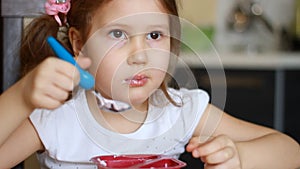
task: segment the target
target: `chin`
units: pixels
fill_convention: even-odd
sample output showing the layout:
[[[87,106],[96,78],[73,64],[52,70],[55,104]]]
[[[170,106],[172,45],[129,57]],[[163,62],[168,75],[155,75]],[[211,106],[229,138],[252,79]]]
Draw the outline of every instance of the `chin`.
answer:
[[[136,105],[140,105],[145,103],[146,101],[147,103],[148,97],[138,97],[134,96],[130,98],[130,100],[131,104]]]
[[[130,100],[131,104],[136,105],[143,104],[147,101],[149,97],[149,93],[147,92],[144,91],[146,90],[141,90],[143,91],[138,91],[130,92]]]

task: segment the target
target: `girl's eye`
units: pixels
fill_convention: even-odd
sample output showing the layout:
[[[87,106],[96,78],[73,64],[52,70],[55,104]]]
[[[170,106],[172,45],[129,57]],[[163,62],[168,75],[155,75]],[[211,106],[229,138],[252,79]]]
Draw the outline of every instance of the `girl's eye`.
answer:
[[[110,32],[109,35],[111,38],[115,39],[122,40],[126,39],[126,37],[125,33],[121,30],[114,30]]]
[[[156,31],[152,32],[147,34],[147,39],[149,40],[153,39],[151,40],[159,40],[161,38],[162,34],[160,32]]]

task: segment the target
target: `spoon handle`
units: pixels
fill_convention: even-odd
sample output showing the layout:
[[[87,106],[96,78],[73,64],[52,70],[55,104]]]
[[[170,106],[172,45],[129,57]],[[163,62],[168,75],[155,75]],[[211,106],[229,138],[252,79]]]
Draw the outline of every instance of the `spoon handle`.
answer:
[[[87,90],[88,90],[94,87],[95,81],[94,77],[88,72],[82,69],[76,62],[72,55],[57,41],[54,37],[50,36],[47,39],[47,41],[50,46],[54,52],[59,58],[72,64],[79,70],[80,76],[80,80],[79,85],[83,88]]]

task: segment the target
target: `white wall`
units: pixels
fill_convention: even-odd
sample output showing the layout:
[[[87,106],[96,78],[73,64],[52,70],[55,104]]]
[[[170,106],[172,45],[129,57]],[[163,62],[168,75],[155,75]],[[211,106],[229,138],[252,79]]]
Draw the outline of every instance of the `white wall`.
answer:
[[[208,26],[215,25],[216,23],[216,14],[217,0],[180,0],[181,4],[180,13],[181,17],[182,17],[188,20],[194,24],[200,26]]]

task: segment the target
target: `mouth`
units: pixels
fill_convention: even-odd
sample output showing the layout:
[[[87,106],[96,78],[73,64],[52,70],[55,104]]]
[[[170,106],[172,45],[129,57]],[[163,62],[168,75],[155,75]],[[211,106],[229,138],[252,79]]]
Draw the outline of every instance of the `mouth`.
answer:
[[[124,80],[124,83],[128,84],[131,87],[140,87],[144,86],[147,82],[149,78],[150,77],[148,77],[144,75],[139,74],[137,75],[136,75],[132,77],[128,78]]]

